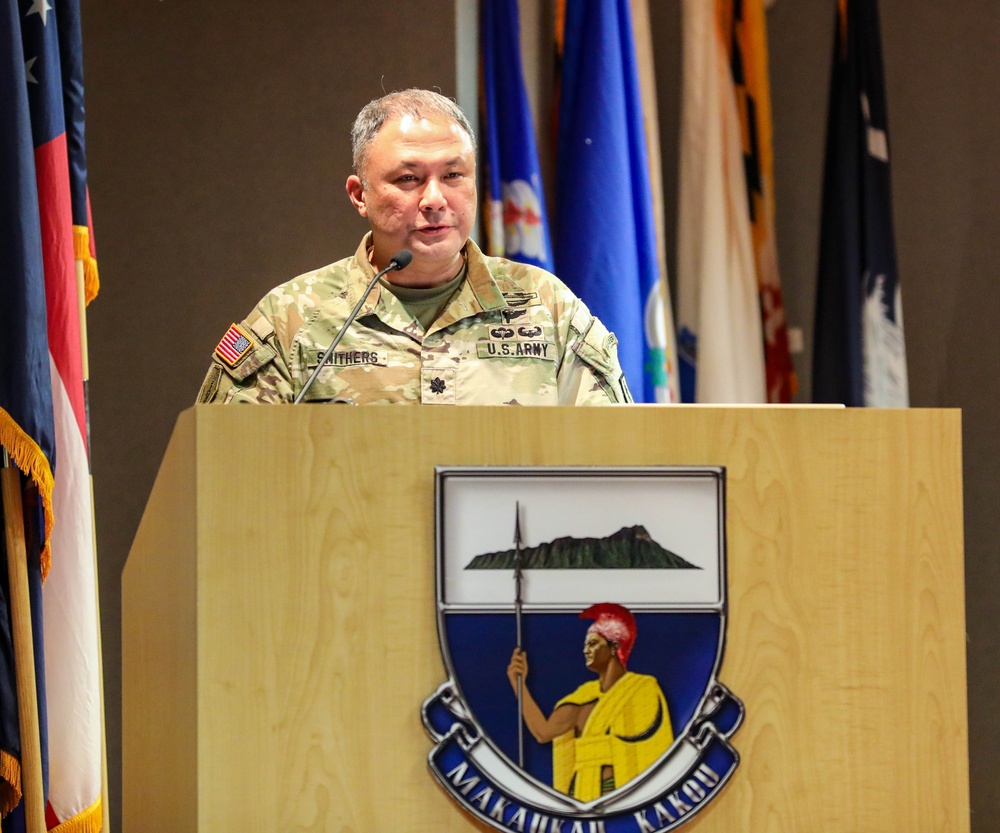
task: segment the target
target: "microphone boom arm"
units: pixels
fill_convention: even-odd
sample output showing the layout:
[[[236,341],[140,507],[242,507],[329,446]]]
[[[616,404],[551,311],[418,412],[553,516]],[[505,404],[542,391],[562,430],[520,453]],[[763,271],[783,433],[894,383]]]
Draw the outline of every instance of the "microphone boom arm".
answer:
[[[407,266],[412,259],[412,253],[405,248],[392,257],[388,266],[376,273],[329,347],[324,353],[311,375],[294,399],[293,404],[299,404],[312,386],[321,371],[327,364],[351,324],[355,319],[377,282],[387,273],[394,270],[401,270]]]

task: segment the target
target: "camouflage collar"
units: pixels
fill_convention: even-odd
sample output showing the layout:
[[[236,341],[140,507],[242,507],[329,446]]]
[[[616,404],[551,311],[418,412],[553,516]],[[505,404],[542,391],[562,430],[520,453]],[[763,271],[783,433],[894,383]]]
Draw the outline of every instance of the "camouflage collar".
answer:
[[[349,275],[347,285],[348,300],[351,310],[356,304],[375,275],[375,271],[367,256],[367,252],[371,244],[371,232],[368,232],[363,238],[349,267]],[[381,286],[377,285],[373,288],[366,302],[359,312],[359,317],[372,314],[378,304],[381,293]]]
[[[486,311],[501,309],[507,306],[501,290],[490,273],[485,257],[475,242],[470,239],[466,244],[467,279],[456,299],[462,302],[462,312],[455,317],[460,318]],[[367,252],[371,245],[371,231],[362,238],[349,270],[348,299],[352,308],[376,273],[368,259]],[[381,296],[381,287],[376,285],[365,304],[359,312],[359,316],[371,314],[375,311]]]
[[[468,275],[467,285],[471,288],[480,307],[480,311],[501,309],[508,306],[500,289],[490,272],[485,257],[475,242],[470,239],[466,244]]]

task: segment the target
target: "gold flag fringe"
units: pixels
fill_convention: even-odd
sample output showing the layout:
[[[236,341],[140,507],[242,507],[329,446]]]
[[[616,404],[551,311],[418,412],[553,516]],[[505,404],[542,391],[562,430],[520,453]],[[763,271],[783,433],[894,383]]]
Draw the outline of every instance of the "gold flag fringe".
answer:
[[[48,831],[48,833],[100,833],[103,823],[102,799],[98,799],[95,803],[80,813],[66,820]]]
[[[17,758],[5,751],[0,750],[0,790],[0,817],[4,817],[12,811],[20,802],[22,797],[20,764]]]
[[[53,505],[52,501],[54,480],[49,462],[36,442],[23,430],[6,410],[0,407],[0,445],[6,448],[11,458],[20,470],[36,484],[43,504],[45,531],[45,538],[41,556],[41,571],[43,582],[47,576],[51,560],[50,540],[54,522]]]

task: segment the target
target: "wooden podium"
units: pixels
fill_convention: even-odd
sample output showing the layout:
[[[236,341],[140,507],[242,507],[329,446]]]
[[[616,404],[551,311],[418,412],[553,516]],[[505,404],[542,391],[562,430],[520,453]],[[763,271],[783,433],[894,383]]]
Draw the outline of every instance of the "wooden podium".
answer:
[[[441,790],[426,769],[431,743],[420,722],[420,705],[445,678],[436,629],[434,577],[434,466],[602,466],[719,465],[727,467],[729,622],[721,677],[746,706],[745,722],[732,740],[743,760],[719,798],[681,829],[688,831],[824,831],[866,833],[969,830],[960,413],[953,410],[855,410],[783,407],[471,408],[231,407],[198,405],[180,416],[123,574],[123,828],[130,833],[337,831],[341,833],[439,833],[480,828]]]

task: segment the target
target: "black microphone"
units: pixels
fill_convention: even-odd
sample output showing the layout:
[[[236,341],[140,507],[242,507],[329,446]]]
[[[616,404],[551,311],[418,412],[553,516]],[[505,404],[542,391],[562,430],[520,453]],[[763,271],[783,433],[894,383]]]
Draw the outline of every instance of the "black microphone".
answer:
[[[375,275],[348,317],[330,346],[324,353],[315,369],[295,398],[293,404],[299,404],[302,400],[332,356],[347,330],[358,314],[379,279],[389,272],[406,268],[412,260],[413,256],[411,251],[406,248],[396,253],[390,260],[389,264]]]
[[[379,274],[384,274],[392,269],[401,270],[405,269],[411,262],[413,258],[412,252],[406,248],[396,253],[390,261],[389,266]]]

